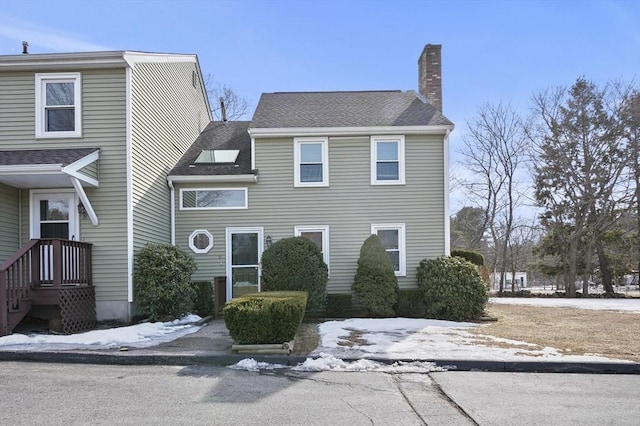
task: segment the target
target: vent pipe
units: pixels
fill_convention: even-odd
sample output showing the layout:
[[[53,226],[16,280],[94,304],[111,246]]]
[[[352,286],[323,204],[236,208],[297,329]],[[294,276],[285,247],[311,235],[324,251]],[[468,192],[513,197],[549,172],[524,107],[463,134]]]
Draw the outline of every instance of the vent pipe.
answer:
[[[227,117],[226,108],[224,102],[224,98],[220,97],[219,99],[221,108],[221,115],[222,121],[226,123],[227,121]]]
[[[22,41],[22,47],[23,49],[22,54],[28,54],[28,46],[29,46],[27,41]]]

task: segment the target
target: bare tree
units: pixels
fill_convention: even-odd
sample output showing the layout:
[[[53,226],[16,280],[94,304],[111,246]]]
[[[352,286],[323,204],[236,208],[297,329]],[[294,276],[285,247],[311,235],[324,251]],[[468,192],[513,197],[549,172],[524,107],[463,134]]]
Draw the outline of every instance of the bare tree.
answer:
[[[212,114],[215,120],[221,121],[226,120],[232,121],[240,119],[247,114],[249,106],[248,101],[240,96],[231,88],[223,84],[214,81],[211,74],[207,74],[204,79],[204,83],[212,110]]]
[[[492,262],[494,269],[500,273],[499,291],[503,292],[507,265],[507,254],[517,208],[522,205],[524,198],[519,178],[525,170],[525,164],[528,158],[528,139],[526,135],[526,125],[510,105],[500,103],[496,105],[486,104],[480,107],[474,119],[467,123],[469,134],[464,138],[463,163],[474,176],[464,184],[468,192],[484,212],[484,229],[489,229],[494,249]]]

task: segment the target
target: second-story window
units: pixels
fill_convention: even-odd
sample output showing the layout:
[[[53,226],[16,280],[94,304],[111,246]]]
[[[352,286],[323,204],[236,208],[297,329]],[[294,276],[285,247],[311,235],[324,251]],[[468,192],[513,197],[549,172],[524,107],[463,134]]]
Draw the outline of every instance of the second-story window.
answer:
[[[405,183],[405,173],[404,166],[405,162],[404,153],[404,136],[373,136],[371,139],[371,185],[396,185]]]
[[[329,186],[328,165],[328,138],[296,138],[294,141],[294,186],[298,187],[311,186]]]
[[[36,98],[35,102],[36,106],[36,137],[41,138],[72,137],[82,137],[81,122],[81,73],[52,73],[50,74],[36,74]]]

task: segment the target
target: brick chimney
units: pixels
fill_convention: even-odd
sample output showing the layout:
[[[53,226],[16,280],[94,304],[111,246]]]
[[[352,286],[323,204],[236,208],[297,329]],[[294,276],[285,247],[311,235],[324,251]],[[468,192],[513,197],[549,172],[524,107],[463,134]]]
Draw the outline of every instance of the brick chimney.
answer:
[[[428,99],[433,106],[442,113],[442,88],[441,65],[441,45],[427,44],[421,54],[418,61],[419,69],[419,92]]]

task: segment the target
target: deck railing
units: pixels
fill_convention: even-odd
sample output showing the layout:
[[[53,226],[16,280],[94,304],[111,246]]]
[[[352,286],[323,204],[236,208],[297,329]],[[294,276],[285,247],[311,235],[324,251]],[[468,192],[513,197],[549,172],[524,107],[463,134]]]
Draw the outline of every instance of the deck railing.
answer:
[[[31,299],[35,291],[42,289],[52,290],[66,288],[70,286],[92,286],[91,253],[92,245],[88,243],[59,239],[34,239],[25,244],[22,248],[0,265],[0,335],[6,334],[9,326],[8,319],[9,312],[19,310],[23,301]]]

